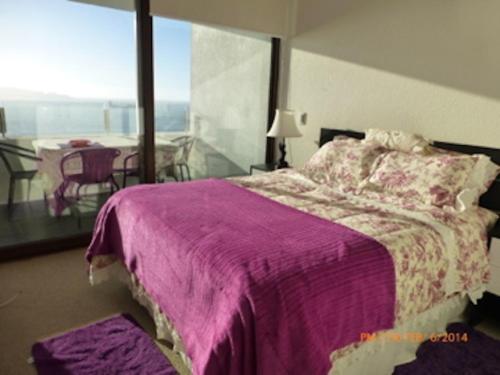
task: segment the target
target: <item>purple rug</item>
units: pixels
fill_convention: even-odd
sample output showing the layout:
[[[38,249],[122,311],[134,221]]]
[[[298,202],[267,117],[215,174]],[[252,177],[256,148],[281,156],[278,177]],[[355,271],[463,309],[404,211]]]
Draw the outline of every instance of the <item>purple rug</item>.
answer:
[[[39,375],[104,374],[108,375],[115,374],[152,374],[173,375],[177,373],[162,353],[156,346],[152,340],[131,316],[126,314],[113,317],[50,339],[35,343],[32,348],[32,355]]]
[[[453,323],[448,326],[447,330],[449,338],[455,338],[454,342],[436,342],[426,341],[419,348],[417,352],[417,359],[412,362],[397,367],[392,375],[426,375],[430,374],[451,375],[461,374],[466,375],[478,374],[485,375],[496,375],[500,374],[500,341],[494,339],[462,323]],[[458,337],[460,342],[456,342]]]

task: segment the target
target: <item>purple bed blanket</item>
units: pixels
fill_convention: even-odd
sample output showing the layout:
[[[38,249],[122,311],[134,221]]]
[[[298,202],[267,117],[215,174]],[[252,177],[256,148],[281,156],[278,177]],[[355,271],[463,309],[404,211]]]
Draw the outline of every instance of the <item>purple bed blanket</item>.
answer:
[[[346,227],[294,209],[222,180],[211,179],[178,184],[144,185],[125,189],[112,196],[101,210],[97,220],[93,238],[87,254],[87,261],[100,254],[116,254],[136,277],[176,328],[191,359],[194,374],[326,374],[331,367],[330,355],[332,351],[359,340],[361,333],[392,328],[394,323],[395,279],[392,258],[385,248],[375,240]]]

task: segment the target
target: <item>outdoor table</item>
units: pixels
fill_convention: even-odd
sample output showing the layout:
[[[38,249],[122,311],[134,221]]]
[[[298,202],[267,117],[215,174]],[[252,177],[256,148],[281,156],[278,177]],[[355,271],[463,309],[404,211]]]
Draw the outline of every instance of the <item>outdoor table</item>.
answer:
[[[67,205],[60,198],[57,193],[63,181],[60,167],[61,159],[68,153],[81,149],[72,147],[69,143],[70,138],[54,138],[39,139],[33,140],[33,146],[38,157],[42,159],[38,164],[38,173],[41,179],[44,192],[50,204],[50,208],[54,211],[55,215],[59,216]],[[114,148],[118,149],[122,153],[114,160],[114,168],[118,170],[123,169],[124,158],[138,150],[138,138],[133,136],[117,135],[105,135],[103,136],[89,136],[84,138],[89,139],[90,143],[89,147],[101,147]],[[168,165],[174,161],[178,146],[167,139],[160,138],[156,140],[156,161],[158,169]],[[65,165],[65,172],[68,174],[76,174],[81,172],[81,162],[79,158],[75,158],[68,161]],[[134,158],[129,163],[128,168],[137,168],[138,159]],[[68,187],[64,194],[72,195],[72,187]]]

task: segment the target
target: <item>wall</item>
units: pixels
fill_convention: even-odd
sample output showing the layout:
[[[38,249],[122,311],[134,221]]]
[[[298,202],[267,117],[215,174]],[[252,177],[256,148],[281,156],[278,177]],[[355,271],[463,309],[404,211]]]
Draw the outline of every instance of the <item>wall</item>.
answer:
[[[298,0],[296,34],[291,40],[288,98],[288,107],[308,114],[308,123],[302,128],[303,138],[291,140],[290,148],[294,165],[301,165],[318,148],[313,142],[318,139],[320,127],[345,128],[359,130],[371,127],[399,129],[420,133],[433,139],[496,147],[500,147],[500,49],[499,45],[500,27],[500,2],[493,0],[474,2],[466,0],[353,0]]]
[[[153,15],[179,19],[206,24],[223,26],[258,32],[276,36],[282,36],[287,34],[288,30],[288,20],[289,16],[288,9],[289,0],[241,0],[237,1],[233,0],[151,0],[151,12]]]
[[[218,26],[222,26],[263,33],[275,36],[288,36],[290,24],[290,3],[297,0],[209,0],[150,0],[150,13],[155,16],[159,16]],[[68,0],[73,1],[131,11],[135,9],[135,0]]]
[[[251,164],[264,162],[267,113],[267,99],[270,65],[270,38],[260,38],[252,34],[237,32],[193,24],[192,29],[191,108],[192,117],[191,128],[196,136],[224,155],[242,169],[247,172]]]
[[[102,6],[111,8],[124,10],[131,11],[135,11],[135,0],[68,0],[70,1],[84,3],[98,6]]]

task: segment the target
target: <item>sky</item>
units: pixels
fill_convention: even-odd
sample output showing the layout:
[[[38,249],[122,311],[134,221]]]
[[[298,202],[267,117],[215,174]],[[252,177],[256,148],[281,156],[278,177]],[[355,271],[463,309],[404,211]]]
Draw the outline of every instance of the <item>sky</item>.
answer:
[[[135,15],[131,12],[78,3],[67,0],[0,0],[0,87],[6,87],[69,96],[77,98],[115,100],[120,99],[135,100],[136,93]],[[155,88],[156,100],[190,101],[191,48],[191,27],[189,23],[154,17]]]

